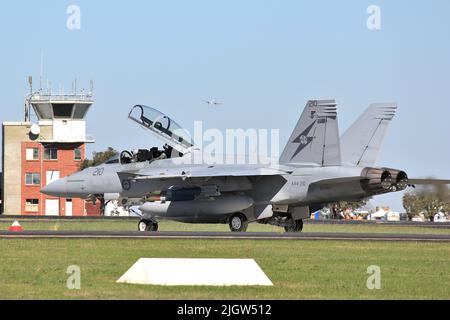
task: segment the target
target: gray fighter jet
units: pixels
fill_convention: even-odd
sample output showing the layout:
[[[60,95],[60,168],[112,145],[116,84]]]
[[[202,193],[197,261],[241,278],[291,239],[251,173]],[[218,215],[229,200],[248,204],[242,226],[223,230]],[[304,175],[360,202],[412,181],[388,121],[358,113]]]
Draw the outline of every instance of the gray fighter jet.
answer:
[[[415,184],[450,183],[450,180],[409,179],[407,173],[398,169],[376,167],[375,163],[388,128],[396,112],[397,106],[393,103],[374,104],[339,138],[336,101],[332,100],[316,100],[308,102],[277,164],[268,165],[232,164],[213,164],[196,161],[201,152],[197,149],[183,129],[169,117],[152,108],[141,105],[134,106],[129,113],[129,118],[143,128],[157,135],[165,144],[164,151],[156,148],[134,152],[124,151],[117,156],[96,167],[89,168],[51,183],[42,189],[43,193],[53,196],[71,198],[98,199],[103,202],[116,199],[127,208],[138,204],[143,215],[137,226],[139,231],[157,231],[159,221],[165,219],[189,223],[228,223],[231,231],[244,232],[251,221],[284,227],[287,232],[301,232],[304,220],[312,213],[328,204],[341,200],[350,201],[403,190]]]

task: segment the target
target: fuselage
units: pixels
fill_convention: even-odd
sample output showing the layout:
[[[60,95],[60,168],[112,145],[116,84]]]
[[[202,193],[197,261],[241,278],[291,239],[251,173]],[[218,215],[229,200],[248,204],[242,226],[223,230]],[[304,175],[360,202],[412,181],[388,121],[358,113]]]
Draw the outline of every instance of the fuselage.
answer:
[[[176,170],[187,171],[191,168],[211,166],[208,164],[187,165],[179,158],[158,160],[151,162],[140,162],[125,164],[116,163],[110,164],[104,164],[86,169],[61,179],[45,187],[42,192],[54,196],[70,198],[88,198],[93,195],[101,195],[108,198],[120,197],[127,198],[141,198],[149,194],[166,190],[175,185],[180,188],[188,188],[215,185],[221,193],[243,193],[251,197],[255,204],[272,204],[300,206],[344,200],[358,199],[372,195],[362,184],[360,178],[363,177],[365,168],[350,166],[334,166],[324,167],[309,165],[262,165],[261,168],[283,168],[289,174],[246,177],[212,177],[208,179],[184,179],[164,178],[165,172]],[[135,179],[132,173],[146,168],[151,168],[159,172],[159,179]],[[326,180],[341,179],[343,183],[337,184],[333,183],[327,184]],[[216,165],[216,167],[225,169],[235,165]]]

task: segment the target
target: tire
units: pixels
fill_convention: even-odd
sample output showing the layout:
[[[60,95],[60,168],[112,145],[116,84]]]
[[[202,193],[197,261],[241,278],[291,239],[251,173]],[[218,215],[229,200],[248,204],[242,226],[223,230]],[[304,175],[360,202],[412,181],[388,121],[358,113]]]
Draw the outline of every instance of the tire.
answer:
[[[246,232],[248,225],[247,219],[245,215],[241,213],[236,213],[232,215],[229,220],[229,226],[231,231],[234,232]]]
[[[151,220],[143,219],[138,222],[138,231],[143,232],[154,232],[158,231],[158,223]]]
[[[150,225],[149,230],[147,231],[157,232],[158,230],[158,223],[156,222],[152,222]]]
[[[289,226],[284,227],[286,232],[301,232],[303,228],[303,220],[301,219],[297,220],[291,222],[293,223]]]

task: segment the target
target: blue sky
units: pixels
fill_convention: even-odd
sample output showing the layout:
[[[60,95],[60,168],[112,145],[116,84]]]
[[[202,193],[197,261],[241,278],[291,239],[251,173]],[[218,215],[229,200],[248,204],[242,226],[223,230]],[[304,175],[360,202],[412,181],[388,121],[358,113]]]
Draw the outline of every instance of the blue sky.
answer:
[[[0,85],[2,96],[0,121],[21,120],[24,95],[28,92],[26,77],[33,74],[36,84],[39,76],[41,50],[45,51],[44,76],[52,81],[54,91],[61,85],[69,89],[74,78],[88,89],[90,78],[95,81],[95,104],[88,116],[88,132],[94,135],[97,142],[89,150],[102,150],[108,146],[124,149],[154,145],[155,140],[125,119],[132,104],[140,103],[156,106],[190,129],[194,120],[203,120],[205,128],[280,128],[281,145],[285,144],[307,100],[333,98],[338,101],[341,133],[372,102],[395,101],[399,103],[399,111],[388,136],[379,164],[404,169],[413,177],[450,177],[449,119],[450,63],[450,0],[418,1],[280,1],[13,1],[3,2],[0,11],[0,36],[1,42]],[[367,7],[373,4],[381,8],[381,30],[371,31],[366,27]],[[81,8],[81,30],[68,30],[66,9],[73,3]],[[400,193],[375,198],[373,203],[390,205],[397,210],[402,210]],[[210,108],[200,101],[210,96],[218,97],[226,103],[224,107]]]

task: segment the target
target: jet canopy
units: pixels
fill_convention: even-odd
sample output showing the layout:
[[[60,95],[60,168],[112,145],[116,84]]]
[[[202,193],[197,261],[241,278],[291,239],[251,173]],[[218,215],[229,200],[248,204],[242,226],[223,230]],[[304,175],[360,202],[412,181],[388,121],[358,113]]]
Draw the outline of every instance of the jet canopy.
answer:
[[[187,132],[179,125],[169,117],[155,109],[144,105],[135,105],[129,113],[129,119],[137,123],[142,127],[150,131],[163,141],[174,149],[183,154],[190,152],[194,145],[191,138]]]

